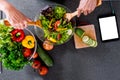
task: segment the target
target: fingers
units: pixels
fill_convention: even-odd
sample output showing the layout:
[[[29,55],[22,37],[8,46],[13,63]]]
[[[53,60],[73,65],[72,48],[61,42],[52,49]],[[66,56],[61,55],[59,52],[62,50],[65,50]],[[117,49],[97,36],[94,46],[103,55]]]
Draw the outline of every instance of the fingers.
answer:
[[[83,11],[84,15],[87,15],[91,13],[92,11],[93,13],[93,9],[86,9]]]
[[[8,20],[12,27],[13,26],[14,28],[23,29],[27,27],[27,23],[32,21],[30,20],[32,19],[30,19],[21,12],[12,6],[11,5],[8,9],[8,12],[4,13],[6,14],[7,21]]]
[[[78,13],[77,17],[81,17],[79,16],[84,12],[78,8],[77,9]]]
[[[27,23],[33,21],[25,16],[26,15],[20,14],[18,15],[14,14],[14,16],[7,15],[7,19],[11,25],[12,26],[17,29],[23,29],[27,27],[28,26]],[[12,13],[12,15],[13,15],[13,14]]]
[[[78,9],[80,8],[77,9],[78,13],[77,17],[80,17],[81,14],[84,14],[85,16],[89,14],[94,10],[90,9]]]
[[[23,20],[10,19],[7,19],[14,28],[19,29],[23,29],[27,27],[28,26],[27,23],[32,21],[33,20],[27,18]]]
[[[27,18],[27,22],[31,22],[33,21],[29,18]]]
[[[23,29],[27,27],[27,22],[26,21],[22,21],[24,22],[12,23],[10,21],[10,23],[14,28],[19,29]]]
[[[88,10],[86,10],[83,12],[85,16],[86,15],[88,14]]]
[[[95,10],[97,0],[80,0],[80,1],[79,5],[77,9],[78,13],[78,17],[79,16],[83,13],[84,15],[88,15],[89,14],[93,11],[94,11],[94,8]]]

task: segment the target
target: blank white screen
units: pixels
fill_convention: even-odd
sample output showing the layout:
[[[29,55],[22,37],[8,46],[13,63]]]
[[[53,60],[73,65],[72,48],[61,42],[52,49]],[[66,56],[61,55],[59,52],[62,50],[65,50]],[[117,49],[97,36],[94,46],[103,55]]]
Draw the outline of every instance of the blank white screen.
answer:
[[[108,40],[118,38],[118,34],[116,21],[115,16],[109,16],[111,17],[100,18],[99,20],[101,32],[103,42],[105,40]]]

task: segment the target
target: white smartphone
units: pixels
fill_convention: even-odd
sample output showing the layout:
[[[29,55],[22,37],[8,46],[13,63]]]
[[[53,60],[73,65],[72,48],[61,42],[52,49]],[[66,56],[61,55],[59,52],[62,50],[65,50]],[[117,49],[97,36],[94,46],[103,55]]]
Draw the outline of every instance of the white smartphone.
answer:
[[[99,22],[100,29],[101,37],[102,41],[107,41],[119,39],[118,26],[117,25],[116,16],[114,15],[115,16],[101,17],[98,18]]]

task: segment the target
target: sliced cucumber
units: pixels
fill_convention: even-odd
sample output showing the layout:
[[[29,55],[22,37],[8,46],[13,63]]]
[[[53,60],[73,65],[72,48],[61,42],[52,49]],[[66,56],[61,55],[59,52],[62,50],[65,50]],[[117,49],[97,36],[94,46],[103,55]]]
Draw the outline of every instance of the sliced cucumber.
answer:
[[[86,43],[88,42],[90,38],[87,36],[83,36],[82,40],[85,44]]]
[[[89,45],[92,47],[96,47],[97,45],[97,41],[93,41],[93,43]]]
[[[93,41],[90,37],[89,40],[88,39],[87,44],[91,45],[93,42]]]
[[[81,38],[84,36],[85,32],[85,31],[79,28],[76,28],[75,31],[76,34]]]
[[[70,35],[72,34],[72,29],[68,29],[67,32],[68,30],[67,34]]]
[[[94,47],[96,47],[98,43],[96,43],[98,42],[94,40],[88,36],[83,36],[82,41],[89,46]]]

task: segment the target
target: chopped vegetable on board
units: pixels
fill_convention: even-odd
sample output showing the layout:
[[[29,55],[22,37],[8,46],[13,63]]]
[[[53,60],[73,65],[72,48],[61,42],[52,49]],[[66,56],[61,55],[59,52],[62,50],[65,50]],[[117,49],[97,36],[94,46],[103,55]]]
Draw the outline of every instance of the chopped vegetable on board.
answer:
[[[96,40],[94,40],[88,36],[84,35],[86,36],[83,36],[82,41],[89,46],[93,47],[97,47],[98,44]]]
[[[80,28],[76,28],[75,31],[76,34],[81,38],[84,36],[85,32],[84,30]]]

